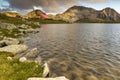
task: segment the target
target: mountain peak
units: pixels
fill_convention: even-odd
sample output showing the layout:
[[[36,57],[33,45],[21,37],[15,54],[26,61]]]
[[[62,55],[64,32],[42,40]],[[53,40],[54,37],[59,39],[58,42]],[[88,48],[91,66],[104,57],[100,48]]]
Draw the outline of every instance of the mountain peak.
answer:
[[[47,15],[42,11],[38,9],[37,9],[35,10],[34,10],[25,15],[24,18],[40,18],[45,19],[49,19],[49,16]]]
[[[86,19],[90,21],[109,21],[120,22],[120,14],[116,11],[113,9],[109,7],[108,7],[104,9],[99,11],[100,10],[96,10],[92,8],[81,6],[76,6],[77,5],[70,7],[70,8],[63,13],[64,14],[59,15],[59,19],[60,18],[63,20],[70,22],[74,22],[80,20],[85,20]]]
[[[74,10],[82,11],[83,10],[89,10],[94,11],[95,9],[87,7],[74,5],[74,6],[71,7],[67,10],[64,12],[68,12]]]

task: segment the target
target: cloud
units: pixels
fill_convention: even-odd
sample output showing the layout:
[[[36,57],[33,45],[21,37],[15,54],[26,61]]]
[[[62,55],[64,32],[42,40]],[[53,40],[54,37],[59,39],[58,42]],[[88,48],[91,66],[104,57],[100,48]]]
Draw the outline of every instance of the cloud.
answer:
[[[108,0],[78,0],[81,1],[93,3],[103,3],[107,1]]]
[[[23,10],[31,9],[34,7],[32,6],[40,7],[46,12],[56,12],[63,11],[65,9],[70,7],[74,5],[81,5],[79,3],[80,1],[89,2],[94,3],[92,2],[99,3],[107,1],[105,0],[4,0],[6,1],[11,5],[9,5],[11,8]]]
[[[3,9],[0,8],[0,12],[9,11],[11,11],[9,8]]]

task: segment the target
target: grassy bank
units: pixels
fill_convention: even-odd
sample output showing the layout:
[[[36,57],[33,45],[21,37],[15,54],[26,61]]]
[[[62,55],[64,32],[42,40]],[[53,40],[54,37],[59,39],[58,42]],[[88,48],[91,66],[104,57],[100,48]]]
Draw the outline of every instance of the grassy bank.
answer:
[[[33,62],[19,62],[19,60],[18,59],[8,60],[7,57],[10,56],[14,56],[10,53],[2,52],[0,52],[0,80],[27,80],[27,78],[32,77],[41,77],[42,76],[43,68],[39,65]]]
[[[34,28],[35,27],[41,27],[35,24],[33,23],[35,22],[30,22],[26,20],[19,17],[8,17],[5,15],[0,15],[0,21],[2,22],[9,23],[13,24],[17,26],[18,25],[22,25],[23,24],[28,25]]]
[[[42,24],[63,24],[68,22],[66,22],[61,20],[57,20],[47,19],[33,18],[29,19],[28,20],[28,21],[39,22]]]

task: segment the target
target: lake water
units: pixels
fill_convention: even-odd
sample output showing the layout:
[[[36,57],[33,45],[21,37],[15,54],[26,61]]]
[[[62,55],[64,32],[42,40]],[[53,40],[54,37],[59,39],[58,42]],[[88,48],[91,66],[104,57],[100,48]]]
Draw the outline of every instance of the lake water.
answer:
[[[51,71],[50,76],[52,77],[61,76],[65,76],[71,80],[116,80],[120,80],[120,24],[44,24],[39,30],[40,32],[35,34],[31,34],[30,37],[31,39],[25,42],[26,44],[32,48],[37,47],[39,51],[39,53],[37,56],[37,57],[41,56],[43,61],[47,61],[49,65]]]

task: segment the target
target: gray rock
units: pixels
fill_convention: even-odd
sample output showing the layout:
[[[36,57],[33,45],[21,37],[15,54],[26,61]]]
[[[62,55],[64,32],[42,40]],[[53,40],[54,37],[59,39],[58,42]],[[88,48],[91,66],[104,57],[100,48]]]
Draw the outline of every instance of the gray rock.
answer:
[[[45,62],[44,66],[43,75],[42,76],[44,77],[48,77],[50,72],[49,68],[47,63]]]
[[[2,47],[10,45],[15,45],[19,44],[19,40],[18,40],[14,38],[5,38],[1,41],[0,42],[0,47]]]
[[[26,79],[28,80],[70,80],[63,76],[60,77],[52,78],[37,78],[35,77],[31,78]]]
[[[14,55],[25,51],[29,48],[25,45],[10,45],[5,47],[0,48],[0,52],[9,52],[14,54]]]

